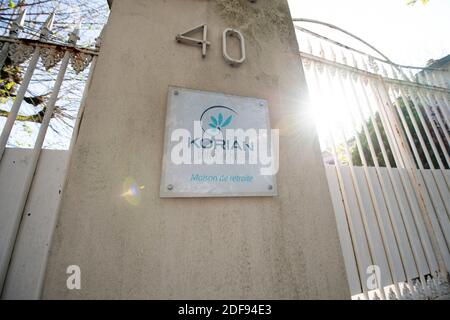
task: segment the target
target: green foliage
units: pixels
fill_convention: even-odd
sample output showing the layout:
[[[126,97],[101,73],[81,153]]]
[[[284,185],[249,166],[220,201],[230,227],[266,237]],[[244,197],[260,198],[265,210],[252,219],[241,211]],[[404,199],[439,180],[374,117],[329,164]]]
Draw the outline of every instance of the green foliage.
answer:
[[[413,122],[407,110],[405,103],[400,96],[394,104],[396,111],[398,105],[399,106],[411,135],[413,142],[418,152],[420,158],[426,169],[432,168],[431,167],[426,158],[424,150],[421,146],[418,134],[414,128]],[[411,108],[412,114],[418,126],[420,133],[424,140],[426,148],[430,155],[431,160],[435,168],[439,168],[438,162],[431,146],[431,142],[427,138],[425,129],[420,120],[418,112],[410,98],[407,99]],[[376,113],[376,120],[391,166],[396,167],[392,152],[391,146],[389,144],[379,113]],[[374,145],[375,153],[380,165],[384,168],[385,164],[372,122],[369,119],[366,123],[369,131],[370,137]],[[374,162],[372,158],[368,142],[365,134],[363,130],[357,133],[362,145],[363,152],[369,166],[374,166]],[[362,166],[361,157],[354,142],[351,153],[353,163],[357,166]],[[435,135],[433,130],[429,130],[435,145],[439,145],[438,139]],[[439,156],[440,156],[442,160],[445,159],[444,152],[448,152],[448,150],[442,150],[438,147]],[[427,127],[431,129],[430,119],[424,117]],[[438,126],[441,136],[443,136],[442,130],[448,130],[448,128],[441,128]],[[401,124],[400,114],[396,112],[396,116]],[[406,138],[406,128],[402,127],[403,133]],[[407,142],[412,154],[413,151],[412,147],[407,140]],[[450,146],[446,145],[447,149]],[[418,107],[423,108],[423,106]]]
[[[24,122],[22,126],[25,132],[30,136],[31,136],[33,132],[30,126],[25,122]]]
[[[22,82],[22,75],[23,71],[20,66],[14,66],[9,58],[7,58],[0,72],[0,103],[6,103],[10,99],[13,103],[16,98],[16,93],[18,85]],[[27,116],[20,115],[15,119],[18,121],[24,121],[41,123],[45,112],[45,100],[46,96],[32,96],[30,97],[25,97],[24,100],[27,103],[32,105],[36,107],[41,107],[40,111],[33,115]],[[9,112],[0,109],[0,117],[8,117]]]
[[[365,122],[369,132],[370,138],[373,144],[375,154],[380,166],[385,167],[386,165],[382,152],[382,150],[377,138],[375,128],[372,121],[369,120]],[[379,129],[382,140],[384,146],[391,166],[396,167],[391,148],[390,147],[386,133],[382,124],[381,118],[379,113],[377,112],[375,116],[375,121],[378,129]],[[373,166],[375,165],[374,160],[371,155],[369,144],[368,140],[363,129],[357,133],[362,146],[363,152],[368,165]],[[355,144],[351,151],[352,160],[354,165],[358,166],[362,166],[362,161],[357,148]]]
[[[0,72],[0,99],[4,100],[13,96],[15,92],[16,87],[22,80],[22,69],[18,66],[14,66],[8,57],[5,62],[3,67]]]
[[[427,161],[425,154],[424,148],[422,148],[419,138],[419,136],[415,129],[411,118],[408,112],[404,101],[402,98],[398,98],[396,103],[400,108],[405,118],[408,128],[418,152],[420,158],[426,169],[432,168],[431,166]],[[427,137],[424,126],[422,124],[419,117],[418,112],[411,99],[408,96],[408,103],[411,108],[412,113],[421,135],[423,137],[425,144],[427,150],[430,155],[431,160],[435,168],[439,167],[436,157],[432,149],[431,144]],[[434,134],[433,130],[430,130],[431,136],[436,146],[439,144],[437,137]],[[430,119],[425,118],[426,126],[431,129]],[[444,154],[445,150],[443,151],[438,148],[441,159],[444,159]],[[402,127],[402,128],[406,136],[406,129]],[[412,148],[410,144],[409,146],[412,153]],[[440,129],[448,130],[448,128],[442,128]],[[443,136],[443,132],[439,133]],[[424,106],[418,106],[422,108]]]

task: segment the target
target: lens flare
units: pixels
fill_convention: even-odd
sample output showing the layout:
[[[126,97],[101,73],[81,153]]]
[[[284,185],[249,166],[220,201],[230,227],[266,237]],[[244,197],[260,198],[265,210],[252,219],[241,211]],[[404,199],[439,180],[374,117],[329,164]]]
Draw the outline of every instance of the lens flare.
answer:
[[[134,206],[138,206],[141,202],[141,198],[142,190],[144,190],[145,186],[139,186],[135,180],[135,179],[134,179],[130,177],[127,177],[123,183],[123,192],[120,196],[125,199],[128,203]]]

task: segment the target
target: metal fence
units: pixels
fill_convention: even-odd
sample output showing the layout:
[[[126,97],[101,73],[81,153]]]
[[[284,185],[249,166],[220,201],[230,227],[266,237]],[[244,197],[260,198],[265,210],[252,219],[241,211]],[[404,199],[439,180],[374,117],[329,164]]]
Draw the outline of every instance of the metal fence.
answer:
[[[87,81],[87,87],[90,81],[100,46],[100,36],[95,49],[88,49],[77,46],[80,34],[80,27],[76,27],[70,34],[66,43],[57,43],[50,41],[50,37],[55,19],[55,12],[49,15],[37,38],[33,39],[20,37],[23,28],[25,23],[26,11],[22,10],[15,21],[11,23],[8,36],[0,36],[0,68],[3,73],[7,60],[9,68],[21,66],[24,70],[10,110],[0,135],[0,161],[5,160],[4,153],[14,125],[20,116],[19,112],[23,105],[26,93],[40,61],[48,72],[57,69],[57,76],[52,89],[41,113],[39,121],[39,131],[30,155],[26,155],[28,163],[23,174],[23,181],[20,185],[20,189],[10,203],[2,203],[0,209],[1,234],[0,239],[0,292],[3,287],[8,269],[27,201],[30,196],[30,191],[41,156],[45,138],[51,121],[56,111],[56,104],[60,96],[61,86],[65,80],[65,76],[71,66],[76,73],[82,72],[90,66],[90,71]],[[69,150],[69,155],[76,139],[84,106],[84,96],[83,96],[74,127]],[[45,257],[48,249],[43,243],[42,256]],[[52,232],[50,227],[47,232]]]
[[[312,100],[312,110],[317,121],[345,264],[351,292],[355,297],[365,299],[432,299],[448,294],[447,278],[450,267],[450,90],[446,88],[442,70],[425,69],[417,70],[396,65],[384,57],[376,57],[340,44],[297,25],[301,35],[300,48]],[[42,28],[39,39],[19,38],[25,19],[24,10],[11,25],[8,36],[0,36],[0,66],[2,70],[7,59],[17,66],[26,65],[25,71],[0,138],[0,157],[1,161],[28,88],[39,61],[49,70],[59,67],[58,74],[43,114],[38,133],[20,191],[11,207],[2,206],[0,218],[2,219],[0,250],[0,288],[3,287],[32,183],[35,176],[45,138],[69,64],[78,73],[90,67],[89,83],[100,45],[99,38],[96,50],[77,47],[79,30],[75,29],[65,44],[48,42],[55,15],[51,14]],[[70,146],[69,154],[75,141],[83,112],[84,103],[82,99]]]
[[[296,25],[299,35],[300,51],[311,96],[311,110],[315,119],[320,138],[350,288],[355,299],[435,299],[449,294],[447,279],[450,268],[450,129],[449,89],[443,76],[445,70],[423,69],[401,66],[393,63],[373,47],[364,42],[375,53],[372,55],[345,45],[305,28],[303,23]],[[329,24],[324,24],[336,30],[345,31]],[[305,23],[314,21],[299,19]]]

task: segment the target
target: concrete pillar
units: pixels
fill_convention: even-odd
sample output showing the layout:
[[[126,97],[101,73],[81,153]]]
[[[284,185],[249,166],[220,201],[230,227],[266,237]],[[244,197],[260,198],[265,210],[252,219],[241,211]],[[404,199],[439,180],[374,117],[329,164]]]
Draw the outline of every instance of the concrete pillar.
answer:
[[[155,0],[151,1],[115,0],[88,98],[79,138],[76,145],[49,258],[43,293],[45,299],[97,298],[244,299],[345,299],[350,298],[337,230],[317,137],[308,106],[308,94],[288,5],[286,0],[252,2],[245,0]],[[159,197],[168,85],[268,99],[272,127],[281,129],[280,164],[277,197],[257,198],[165,199]],[[247,60],[240,68],[232,68],[223,60],[221,43],[222,31],[228,27],[239,29],[246,38]],[[204,60],[200,48],[179,44],[174,40],[176,35],[190,28],[204,23],[208,23],[210,47]],[[132,204],[121,197],[124,182],[131,178],[143,187],[138,198]],[[81,290],[68,290],[66,268],[77,264],[81,269]]]

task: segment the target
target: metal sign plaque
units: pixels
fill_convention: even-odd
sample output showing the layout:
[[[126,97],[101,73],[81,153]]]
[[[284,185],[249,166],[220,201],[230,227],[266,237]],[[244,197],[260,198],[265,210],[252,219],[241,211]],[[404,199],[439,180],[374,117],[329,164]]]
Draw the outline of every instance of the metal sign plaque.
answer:
[[[247,97],[235,96],[219,93],[194,90],[176,87],[169,87],[166,122],[165,145],[160,192],[160,197],[228,197],[251,196],[277,196],[276,176],[278,155],[273,136],[269,121],[268,104],[266,100]]]

